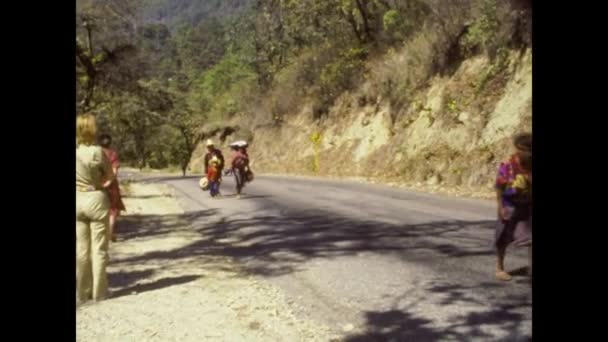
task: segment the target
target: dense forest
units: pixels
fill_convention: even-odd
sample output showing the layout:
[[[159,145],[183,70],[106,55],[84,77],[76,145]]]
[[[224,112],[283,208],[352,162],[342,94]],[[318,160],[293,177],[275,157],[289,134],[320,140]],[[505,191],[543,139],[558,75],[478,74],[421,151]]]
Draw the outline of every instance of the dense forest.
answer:
[[[313,120],[322,120],[340,95],[350,91],[365,81],[369,83],[369,98],[380,96],[390,104],[392,120],[397,121],[411,103],[415,93],[433,76],[453,73],[462,61],[472,56],[485,55],[492,61],[492,68],[474,86],[479,94],[506,68],[506,51],[531,47],[531,1],[499,0],[127,0],[77,0],[76,61],[77,113],[94,112],[99,116],[103,130],[112,134],[124,160],[140,167],[163,168],[171,165],[186,169],[200,140],[218,133],[237,114],[248,119],[252,127],[259,124],[278,125],[304,105],[311,105]],[[393,64],[386,64],[381,57],[393,54],[401,52]]]

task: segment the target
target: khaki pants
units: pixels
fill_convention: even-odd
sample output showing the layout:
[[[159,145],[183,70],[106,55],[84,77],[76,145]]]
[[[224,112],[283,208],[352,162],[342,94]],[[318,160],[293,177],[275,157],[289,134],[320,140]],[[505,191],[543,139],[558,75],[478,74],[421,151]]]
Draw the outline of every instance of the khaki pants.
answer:
[[[100,300],[105,299],[107,292],[107,282],[106,267],[109,260],[108,251],[109,217],[109,199],[106,193],[101,191],[96,191],[92,192],[76,192],[76,256],[77,298],[81,301],[85,301],[89,299]]]

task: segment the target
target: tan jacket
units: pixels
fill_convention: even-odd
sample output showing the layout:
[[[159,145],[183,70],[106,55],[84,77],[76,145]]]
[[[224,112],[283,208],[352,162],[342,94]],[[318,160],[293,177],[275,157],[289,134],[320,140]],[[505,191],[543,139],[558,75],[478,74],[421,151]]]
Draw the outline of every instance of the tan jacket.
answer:
[[[91,146],[79,145],[76,150],[76,183],[77,191],[85,192],[89,191],[102,190],[103,179],[110,179],[113,173],[111,164],[100,146]]]

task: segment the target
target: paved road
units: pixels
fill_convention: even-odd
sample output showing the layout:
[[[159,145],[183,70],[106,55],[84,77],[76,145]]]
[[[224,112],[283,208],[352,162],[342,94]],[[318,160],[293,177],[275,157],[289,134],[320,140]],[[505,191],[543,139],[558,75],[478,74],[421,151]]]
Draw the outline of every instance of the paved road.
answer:
[[[300,316],[330,325],[346,336],[345,341],[526,341],[531,335],[531,283],[529,277],[517,276],[509,284],[493,280],[495,261],[492,244],[495,209],[493,201],[459,199],[406,191],[383,186],[305,178],[279,177],[259,177],[245,189],[246,196],[238,201],[234,196],[234,181],[228,176],[222,186],[223,199],[212,199],[198,188],[196,177],[159,177],[147,177],[145,182],[162,182],[174,187],[177,197],[197,231],[207,237],[204,243],[193,244],[182,253],[227,255],[235,258],[248,271],[280,288],[293,302],[293,308]],[[507,257],[507,269],[514,270],[527,265],[527,250],[511,250]]]

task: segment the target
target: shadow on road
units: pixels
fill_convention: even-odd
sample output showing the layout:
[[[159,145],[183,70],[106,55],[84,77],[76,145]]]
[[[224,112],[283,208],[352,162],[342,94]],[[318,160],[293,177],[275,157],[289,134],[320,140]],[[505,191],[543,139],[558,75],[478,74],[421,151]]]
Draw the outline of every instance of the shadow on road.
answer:
[[[174,231],[178,228],[182,228],[191,222],[200,218],[213,216],[218,211],[215,209],[208,209],[200,211],[187,213],[179,215],[132,215],[119,217],[117,228],[117,232],[120,241],[136,238],[148,238],[168,234]]]
[[[163,278],[150,283],[140,284],[135,284],[131,286],[122,288],[119,290],[112,293],[112,298],[116,298],[128,295],[130,295],[134,292],[141,293],[160,289],[168,287],[182,284],[190,282],[200,278],[200,276],[196,275],[190,275],[186,276]],[[118,274],[114,277],[120,277]]]
[[[445,328],[437,328],[432,326],[432,321],[417,316],[402,310],[392,310],[381,312],[370,311],[365,313],[367,323],[364,332],[346,337],[343,341],[349,342],[419,341],[424,342],[447,341],[472,341],[470,340],[515,342],[522,341],[531,341],[531,337],[521,333],[517,326],[523,319],[523,315],[515,313],[504,312],[499,308],[493,309],[465,316],[462,323],[457,323]],[[499,339],[493,334],[488,333],[478,328],[477,324],[470,321],[478,321],[478,316],[489,317],[482,323],[500,329],[504,337]]]
[[[198,256],[228,256],[234,258],[250,274],[271,277],[297,272],[303,263],[314,259],[325,258],[329,259],[362,253],[387,254],[406,260],[423,260],[426,253],[445,258],[461,258],[494,255],[490,239],[496,221],[480,221],[470,222],[450,220],[426,223],[397,225],[370,220],[358,220],[320,210],[290,211],[278,216],[259,215],[248,218],[233,217],[214,219],[215,209],[209,209],[178,215],[147,215],[122,218],[119,233],[127,239],[134,238],[143,239],[171,233],[188,222],[201,235],[201,239],[183,247],[167,251],[155,251],[119,260],[115,264],[131,265],[161,265]],[[531,305],[531,299],[526,296],[501,295],[494,303],[483,302],[473,294],[481,288],[495,288],[505,284],[489,282],[467,286],[456,284],[432,283],[424,288],[440,305],[473,308],[451,317],[447,327],[437,328],[429,319],[417,315],[409,306],[396,303],[390,310],[365,312],[366,323],[362,332],[345,337],[347,342],[372,341],[444,341],[497,340],[487,329],[500,330],[508,341],[526,341],[530,339],[521,335],[522,325],[527,320],[520,311]],[[140,275],[132,274],[116,279],[127,287],[118,291],[117,296],[137,292],[147,291],[195,280],[195,276],[162,279],[151,284],[132,285]],[[416,306],[423,305],[429,298],[422,298]]]
[[[281,216],[260,216],[249,218],[222,219],[213,221],[207,219],[199,224],[197,218],[214,216],[216,210],[210,209],[179,215],[124,217],[119,228],[119,234],[125,238],[144,238],[166,234],[187,221],[194,222],[194,229],[202,235],[203,239],[177,250],[152,252],[118,261],[124,263],[160,262],[199,255],[217,255],[233,257],[241,261],[254,261],[247,264],[246,268],[250,273],[268,276],[276,276],[297,271],[300,263],[317,258],[332,258],[368,252],[379,254],[390,254],[404,258],[420,257],[411,253],[429,252],[452,258],[490,255],[494,253],[485,235],[493,228],[494,221],[478,221],[474,222],[448,221],[402,225],[357,220],[318,210],[285,213]],[[480,234],[470,234],[470,229],[478,230]]]
[[[366,322],[366,327],[364,332],[356,335],[349,336],[344,339],[345,342],[371,342],[402,341],[440,341],[445,339],[447,334],[434,328],[428,327],[432,322],[426,319],[416,317],[406,312],[398,310],[390,310],[382,312],[365,312]]]
[[[133,181],[136,181],[143,184],[150,183],[159,183],[180,180],[186,180],[199,179],[202,177],[197,175],[196,176],[192,175],[182,176],[146,176],[138,175],[134,176],[130,175],[124,175],[121,179]]]
[[[125,195],[121,196],[124,198],[139,199],[144,199],[163,198],[168,198],[172,196],[168,194],[164,194],[162,195]]]
[[[474,286],[452,285],[430,285],[425,287],[425,293],[435,294],[444,298],[440,305],[457,304],[464,308],[472,306],[480,308],[450,318],[446,326],[437,327],[428,319],[420,317],[404,308],[396,308],[384,311],[369,311],[364,313],[366,322],[362,332],[348,336],[343,340],[347,342],[380,341],[469,341],[473,340],[494,341],[530,341],[531,337],[521,332],[530,330],[522,325],[525,320],[524,314],[517,312],[531,305],[530,300],[527,296],[508,295],[492,303],[480,302],[478,298],[472,295],[480,287],[486,288],[501,287],[496,283],[485,283]],[[426,299],[422,298],[418,304],[423,306]],[[497,332],[504,337],[498,340],[496,336]],[[411,297],[410,293],[402,297]]]
[[[113,287],[124,288],[130,286],[135,283],[152,275],[155,272],[152,270],[144,270],[142,271],[122,272],[118,272],[108,273],[108,280],[109,284]]]
[[[266,198],[271,198],[274,196],[268,195],[248,195],[245,193],[242,194],[241,200],[257,199]],[[229,194],[225,194],[221,197],[230,198],[234,198],[238,195],[235,193],[231,193]]]

